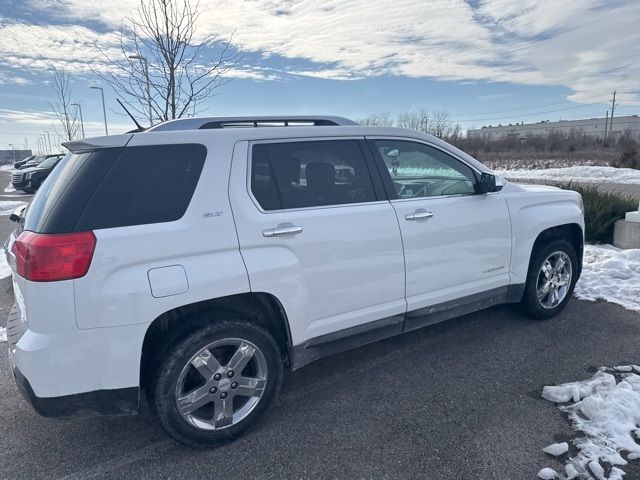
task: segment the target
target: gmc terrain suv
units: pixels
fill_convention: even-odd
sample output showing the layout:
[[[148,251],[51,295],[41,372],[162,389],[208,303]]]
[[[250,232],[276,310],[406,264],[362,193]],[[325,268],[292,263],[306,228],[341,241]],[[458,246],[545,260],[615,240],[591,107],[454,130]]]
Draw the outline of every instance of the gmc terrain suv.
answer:
[[[7,326],[11,363],[17,385],[36,411],[48,417],[90,413],[129,414],[137,412],[143,390],[162,427],[177,441],[192,445],[212,445],[235,438],[258,420],[277,394],[285,368],[297,369],[318,358],[497,304],[516,303],[533,318],[550,318],[565,308],[581,270],[584,226],[582,200],[577,193],[550,187],[507,184],[467,154],[430,135],[397,128],[365,127],[337,117],[273,117],[265,118],[194,118],[165,122],[144,132],[73,141],[65,145],[70,152],[40,187],[5,246],[13,274],[15,301]]]

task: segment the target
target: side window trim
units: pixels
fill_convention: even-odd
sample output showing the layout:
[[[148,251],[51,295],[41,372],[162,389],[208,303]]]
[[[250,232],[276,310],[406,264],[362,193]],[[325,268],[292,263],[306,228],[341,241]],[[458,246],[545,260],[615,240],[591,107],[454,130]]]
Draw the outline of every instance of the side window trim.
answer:
[[[374,158],[364,136],[329,136],[327,137],[295,137],[274,139],[252,140],[248,142],[246,168],[246,186],[247,192],[252,202],[259,211],[264,214],[269,214],[319,209],[338,208],[375,204],[390,201],[386,194],[386,189],[382,190],[381,186],[384,182],[377,168],[373,169],[371,165],[371,159]],[[375,201],[336,204],[267,210],[262,207],[252,191],[253,146],[258,145],[264,145],[282,143],[317,142],[324,141],[343,141],[349,140],[356,141],[361,152],[369,178],[373,186]]]
[[[385,190],[390,200],[401,201],[413,201],[452,197],[464,197],[477,195],[477,193],[452,194],[435,196],[430,196],[411,198],[399,198],[393,184],[393,180],[375,144],[374,140],[397,141],[403,141],[421,144],[438,150],[464,165],[470,169],[474,176],[475,182],[479,181],[480,172],[473,166],[454,154],[439,146],[421,139],[409,137],[381,136],[366,136],[367,143],[372,154],[375,159],[378,170],[382,178]]]

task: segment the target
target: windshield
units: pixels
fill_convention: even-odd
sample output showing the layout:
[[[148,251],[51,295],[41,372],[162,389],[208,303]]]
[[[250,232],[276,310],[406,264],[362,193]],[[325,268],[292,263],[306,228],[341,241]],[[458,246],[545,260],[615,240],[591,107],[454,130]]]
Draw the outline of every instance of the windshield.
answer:
[[[62,157],[50,157],[39,164],[40,169],[41,168],[49,168],[55,166],[57,162],[58,163],[61,158]]]

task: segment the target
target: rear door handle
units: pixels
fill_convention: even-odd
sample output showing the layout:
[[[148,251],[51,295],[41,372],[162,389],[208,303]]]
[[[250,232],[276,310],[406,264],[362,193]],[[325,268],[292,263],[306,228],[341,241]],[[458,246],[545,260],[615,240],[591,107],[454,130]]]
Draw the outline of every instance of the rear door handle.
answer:
[[[281,226],[264,230],[262,233],[264,237],[272,237],[282,235],[293,234],[297,234],[302,233],[303,229],[301,226]]]
[[[434,216],[433,212],[430,212],[423,209],[418,209],[412,213],[406,214],[405,217],[406,220],[411,221],[422,219],[426,219],[431,218]]]

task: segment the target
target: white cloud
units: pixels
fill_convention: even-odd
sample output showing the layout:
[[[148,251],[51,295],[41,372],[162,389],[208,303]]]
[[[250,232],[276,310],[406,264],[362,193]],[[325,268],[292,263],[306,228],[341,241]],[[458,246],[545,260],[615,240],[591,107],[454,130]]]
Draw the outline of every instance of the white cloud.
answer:
[[[573,90],[572,100],[585,103],[606,100],[607,92],[615,88],[626,91],[640,91],[640,30],[637,26],[640,15],[640,1],[620,0],[606,5],[596,0],[573,0],[569,2],[554,0],[493,0],[471,5],[463,0],[327,0],[322,2],[261,0],[202,0],[199,31],[203,33],[218,32],[226,36],[235,30],[234,42],[245,51],[261,53],[266,63],[272,55],[312,62],[317,66],[282,72],[259,67],[242,67],[229,72],[231,77],[274,80],[290,74],[345,80],[372,76],[399,75],[461,81],[505,81],[524,84],[565,86]],[[102,34],[82,26],[31,26],[5,23],[0,29],[0,57],[5,64],[31,68],[45,68],[48,61],[78,71],[86,71],[90,63],[103,60],[93,47],[95,41],[109,49],[116,46],[116,30],[123,18],[137,6],[137,0],[111,0],[107,2],[89,2],[85,0],[35,0],[42,11],[80,23],[88,18],[104,23],[111,33]],[[639,99],[638,95],[627,95],[628,100]]]

